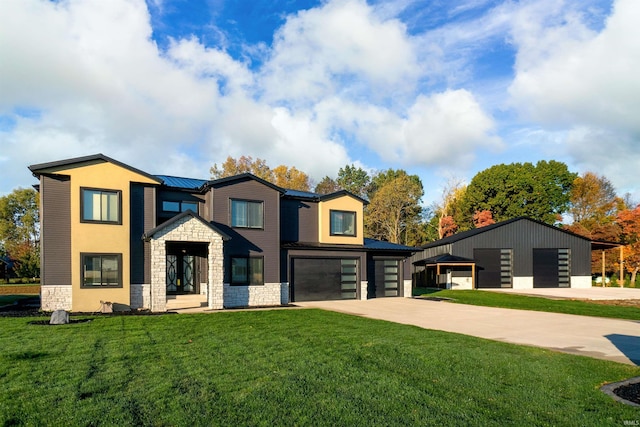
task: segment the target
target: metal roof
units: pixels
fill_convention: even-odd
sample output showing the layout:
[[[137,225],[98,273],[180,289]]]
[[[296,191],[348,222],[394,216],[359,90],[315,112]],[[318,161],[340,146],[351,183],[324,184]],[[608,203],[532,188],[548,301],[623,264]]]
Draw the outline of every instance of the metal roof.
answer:
[[[172,176],[162,175],[154,175],[158,178],[161,179],[166,186],[170,187],[188,189],[196,190],[202,188],[206,183],[207,185],[208,180],[197,179]]]
[[[364,238],[364,245],[365,249],[370,250],[398,251],[409,252],[415,252],[419,250],[418,248],[397,244],[385,241],[377,240],[368,238]]]

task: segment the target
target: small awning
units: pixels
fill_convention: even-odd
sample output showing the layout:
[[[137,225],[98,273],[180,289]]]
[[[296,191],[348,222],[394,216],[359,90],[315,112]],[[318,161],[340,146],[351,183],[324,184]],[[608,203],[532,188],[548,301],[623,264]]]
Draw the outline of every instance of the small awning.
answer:
[[[413,265],[417,266],[438,265],[447,265],[464,264],[468,265],[471,264],[475,264],[475,260],[458,256],[454,256],[447,253],[428,258],[414,262]]]
[[[621,243],[602,241],[591,241],[591,249],[594,250],[603,250],[612,249],[624,246],[625,245]]]

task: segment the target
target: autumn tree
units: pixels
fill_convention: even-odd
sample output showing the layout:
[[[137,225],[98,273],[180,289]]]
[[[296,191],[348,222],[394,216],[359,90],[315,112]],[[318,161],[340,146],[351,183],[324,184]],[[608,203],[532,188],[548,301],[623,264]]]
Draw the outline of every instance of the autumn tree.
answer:
[[[361,168],[354,165],[346,165],[346,167],[340,168],[336,182],[340,188],[348,191],[362,198],[367,198],[371,189],[371,179],[368,173]]]
[[[260,178],[270,182],[273,182],[273,173],[264,159],[257,158],[255,161],[251,156],[242,156],[238,159],[228,156],[226,160],[220,167],[216,164],[210,169],[211,179],[216,179],[233,176],[245,173],[250,173]]]
[[[440,238],[444,238],[450,236],[454,234],[458,231],[458,227],[453,217],[451,216],[446,216],[439,219],[439,230]]]
[[[415,175],[408,175],[404,170],[393,170],[389,169],[374,176],[372,183],[375,189],[371,197],[365,213],[365,234],[370,237],[395,243],[410,245],[418,244],[418,229],[420,224],[422,209],[419,203],[423,193],[423,188],[419,177]]]
[[[616,216],[618,208],[624,203],[622,199],[618,198],[614,187],[608,179],[591,172],[586,172],[574,180],[570,193],[570,206],[568,211],[572,218],[574,224],[579,224],[589,230],[597,226],[613,222]]]
[[[440,204],[436,205],[434,209],[438,217],[438,238],[442,238],[454,233],[459,229],[458,225],[463,214],[461,207],[466,187],[462,180],[454,178],[448,180],[444,187],[442,192]]]
[[[310,180],[307,174],[294,167],[290,167],[283,165],[278,166],[272,170],[268,165],[265,160],[258,158],[255,160],[250,156],[241,156],[238,160],[229,156],[224,163],[219,166],[216,164],[210,169],[211,179],[218,179],[246,173],[250,173],[264,180],[275,184],[283,188],[297,190],[306,191],[310,191]]]
[[[38,193],[32,189],[24,189],[18,188],[8,195],[0,197],[0,243],[7,255],[14,263],[14,272],[21,277],[39,277],[39,200]]]
[[[310,191],[310,181],[308,175],[294,167],[288,167],[284,165],[280,165],[273,169],[273,182],[277,185],[283,188],[305,191]]]
[[[467,221],[471,224],[473,213],[480,211],[489,210],[493,213],[494,220],[501,221],[523,216],[529,217],[550,224],[554,224],[559,220],[559,216],[567,210],[570,202],[570,191],[577,174],[570,172],[565,164],[557,161],[540,161],[535,165],[528,163],[522,163],[504,164],[493,166],[475,175],[466,189],[464,203]]]
[[[328,176],[326,176],[314,187],[314,192],[318,194],[330,194],[340,190],[341,188],[336,181]]]
[[[640,204],[636,208],[623,210],[617,214],[617,222],[621,229],[621,242],[626,244],[624,251],[624,264],[627,271],[631,273],[631,284],[635,286],[636,276],[640,268]]]
[[[484,227],[495,223],[495,220],[493,219],[492,212],[488,210],[479,211],[474,213],[473,218],[473,223],[476,228]]]

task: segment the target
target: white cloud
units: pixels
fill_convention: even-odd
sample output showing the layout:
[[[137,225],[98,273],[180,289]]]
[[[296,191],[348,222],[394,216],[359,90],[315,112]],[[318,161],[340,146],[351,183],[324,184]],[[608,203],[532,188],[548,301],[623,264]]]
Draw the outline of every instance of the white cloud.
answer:
[[[420,96],[410,110],[404,126],[405,143],[401,147],[401,154],[407,163],[434,165],[442,164],[453,165],[467,165],[473,160],[476,150],[481,151],[485,150],[496,151],[502,149],[503,144],[498,137],[492,135],[495,125],[492,118],[486,114],[470,92],[463,90],[455,90],[436,94],[430,97]]]
[[[373,9],[361,0],[330,1],[319,8],[299,12],[296,16],[290,16],[274,37],[273,52],[264,69],[264,87],[266,100],[313,101],[344,91],[375,98],[377,90],[385,97],[393,91],[407,91],[418,74],[418,65],[409,39],[402,23],[395,19],[383,20],[376,16]]]

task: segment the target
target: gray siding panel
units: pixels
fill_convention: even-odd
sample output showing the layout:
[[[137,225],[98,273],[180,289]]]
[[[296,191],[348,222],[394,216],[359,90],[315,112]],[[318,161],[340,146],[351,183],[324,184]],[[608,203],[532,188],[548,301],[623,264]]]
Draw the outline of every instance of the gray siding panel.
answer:
[[[66,177],[52,177],[43,175],[40,183],[41,205],[41,280],[43,285],[71,285],[72,274],[71,269],[71,201],[70,180]]]
[[[156,187],[144,187],[144,230],[145,232],[154,228],[157,226],[156,221]],[[144,283],[151,283],[151,243],[145,240],[144,245]]]
[[[221,225],[224,231],[230,235],[232,240],[225,242],[225,282],[230,283],[230,256],[264,256],[264,267],[265,283],[280,283],[280,193],[273,189],[254,180],[249,180],[231,183],[213,188],[213,219],[214,223]],[[264,202],[263,208],[264,220],[264,229],[231,228],[230,211],[230,199],[258,201]]]
[[[132,183],[130,189],[130,249],[131,283],[135,284],[150,283],[150,243],[142,241],[142,235],[147,231],[155,228],[155,188],[136,183]]]
[[[282,241],[289,242],[319,242],[318,219],[318,202],[286,199],[281,201],[281,209],[282,213],[281,224]]]

